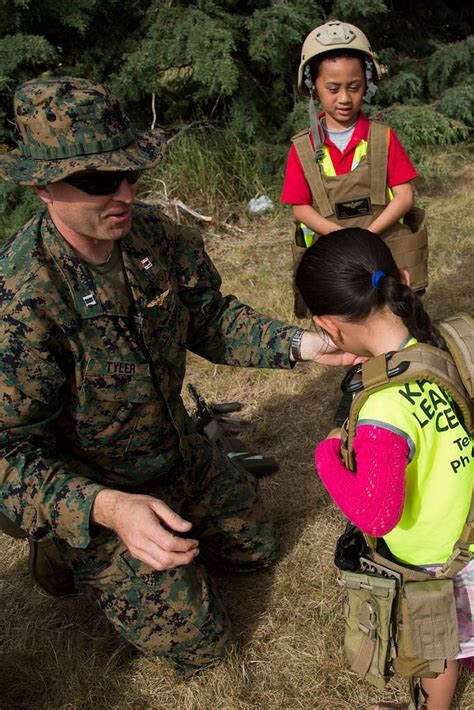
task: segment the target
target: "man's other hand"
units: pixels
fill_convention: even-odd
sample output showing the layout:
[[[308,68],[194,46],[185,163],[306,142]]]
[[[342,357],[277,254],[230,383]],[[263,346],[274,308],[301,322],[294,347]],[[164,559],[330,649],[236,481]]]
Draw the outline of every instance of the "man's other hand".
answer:
[[[161,571],[191,563],[199,553],[198,540],[175,536],[162,525],[176,532],[187,533],[193,525],[179,516],[164,502],[151,496],[130,494],[104,488],[97,495],[93,504],[91,517],[92,522],[114,530],[125,545],[132,556],[156,570]]]

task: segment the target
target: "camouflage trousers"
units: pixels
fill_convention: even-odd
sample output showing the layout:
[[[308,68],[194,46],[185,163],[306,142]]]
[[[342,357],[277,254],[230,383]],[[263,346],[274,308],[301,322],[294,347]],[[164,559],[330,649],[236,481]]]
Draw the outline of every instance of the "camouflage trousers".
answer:
[[[233,465],[228,458],[211,449],[212,454],[192,472],[174,469],[150,491],[145,491],[165,501],[174,510],[193,523],[192,536],[200,539],[200,555],[194,563],[164,571],[156,571],[131,556],[117,536],[110,531],[101,529],[85,551],[68,547],[62,551],[75,571],[76,586],[92,588],[102,611],[122,636],[144,653],[165,658],[180,675],[186,676],[222,657],[232,641],[231,625],[219,593],[207,567],[215,566],[243,571],[255,570],[271,565],[277,557],[277,545],[273,527],[264,512],[256,479],[246,471]]]

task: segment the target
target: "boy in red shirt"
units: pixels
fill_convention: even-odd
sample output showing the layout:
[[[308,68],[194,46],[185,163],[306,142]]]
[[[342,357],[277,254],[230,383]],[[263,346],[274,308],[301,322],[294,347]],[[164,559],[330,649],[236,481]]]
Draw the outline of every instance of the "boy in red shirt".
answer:
[[[361,112],[362,100],[369,101],[376,90],[373,77],[381,77],[380,64],[365,35],[355,26],[337,21],[332,21],[310,32],[303,45],[298,80],[299,89],[310,93],[310,129],[295,136],[288,157],[281,201],[292,205],[295,218],[305,238],[300,247],[309,247],[315,237],[345,227],[359,226],[369,229],[387,239],[399,267],[411,271],[411,286],[416,290],[427,286],[426,269],[427,248],[422,212],[413,207],[413,189],[411,183],[417,173],[393,130],[383,124],[372,122]],[[324,110],[316,117],[313,92],[317,94]],[[412,219],[403,220],[412,211]],[[403,235],[407,240],[394,239]]]
[[[293,251],[295,272],[304,251],[318,236],[348,227],[363,227],[379,235],[388,243],[399,268],[408,270],[413,290],[421,291],[427,284],[427,237],[424,225],[424,212],[414,207],[412,180],[417,177],[417,173],[393,130],[381,123],[369,120],[361,111],[363,99],[369,102],[376,90],[374,79],[381,77],[381,68],[366,36],[354,25],[337,21],[331,21],[313,30],[303,43],[297,88],[310,94],[309,113],[311,128],[293,137],[287,163],[281,201],[292,205],[297,227]],[[307,310],[295,288],[295,316],[305,317]],[[314,93],[319,97],[323,110],[317,117],[314,105]],[[345,417],[344,409],[336,414],[336,422],[341,423]]]

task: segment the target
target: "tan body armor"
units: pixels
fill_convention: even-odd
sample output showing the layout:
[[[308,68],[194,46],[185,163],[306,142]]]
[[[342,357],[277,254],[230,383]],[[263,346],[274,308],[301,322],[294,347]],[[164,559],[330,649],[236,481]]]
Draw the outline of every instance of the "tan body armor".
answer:
[[[345,646],[346,656],[352,670],[360,674],[377,687],[383,687],[394,672],[410,678],[411,710],[423,707],[420,688],[414,678],[433,677],[444,672],[447,660],[455,655],[459,647],[459,639],[452,578],[469,563],[473,556],[469,549],[474,542],[474,504],[471,500],[471,507],[462,532],[448,560],[433,574],[396,563],[377,540],[364,534],[366,549],[359,559],[360,569],[352,571],[339,565],[338,583],[347,591]],[[350,414],[342,430],[342,452],[345,464],[352,471],[356,470],[353,446],[359,412],[370,394],[389,385],[424,380],[436,383],[450,394],[461,413],[466,430],[472,432],[474,428],[472,405],[474,394],[474,321],[468,314],[460,314],[447,319],[437,326],[450,351],[446,352],[421,342],[392,354],[375,357],[353,369],[353,375],[346,389],[355,392]]]
[[[301,132],[292,139],[313,197],[313,208],[322,216],[344,227],[356,227],[367,228],[383,211],[390,200],[387,187],[387,170],[389,139],[389,127],[382,123],[371,122],[366,155],[355,169],[348,173],[336,176],[328,176],[324,174],[319,164],[314,158],[314,151],[308,131]],[[414,207],[405,216],[402,224],[398,222],[381,235],[391,250],[398,267],[409,271],[411,288],[415,291],[426,288],[428,281],[428,244],[424,210]],[[294,273],[305,251],[304,241],[297,228],[293,250]],[[305,307],[295,293],[295,316],[304,317],[309,314]]]

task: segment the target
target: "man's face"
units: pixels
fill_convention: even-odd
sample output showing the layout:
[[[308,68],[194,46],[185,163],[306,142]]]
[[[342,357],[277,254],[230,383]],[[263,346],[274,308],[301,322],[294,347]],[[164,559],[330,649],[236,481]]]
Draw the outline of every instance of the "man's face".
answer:
[[[92,195],[65,181],[51,183],[45,187],[36,188],[37,194],[48,207],[51,216],[55,225],[64,238],[74,244],[78,242],[118,240],[130,231],[131,225],[131,210],[139,182],[130,183],[124,178],[112,194],[102,195]],[[88,177],[88,173],[83,172],[72,175],[73,179]]]

